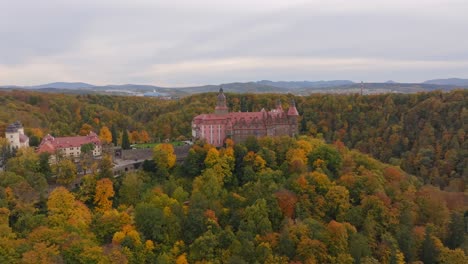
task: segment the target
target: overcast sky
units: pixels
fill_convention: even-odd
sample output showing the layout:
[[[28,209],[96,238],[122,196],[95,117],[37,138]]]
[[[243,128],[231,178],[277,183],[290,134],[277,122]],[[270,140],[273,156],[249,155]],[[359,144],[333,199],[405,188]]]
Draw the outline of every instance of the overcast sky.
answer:
[[[310,1],[292,0],[166,0],[0,0],[0,84],[32,85],[58,81],[80,81],[95,84],[115,84],[132,83],[165,86],[182,86],[263,80],[321,80],[344,79],[367,82],[392,80],[402,82],[417,82],[429,79],[453,77],[468,78],[468,0],[334,0]]]

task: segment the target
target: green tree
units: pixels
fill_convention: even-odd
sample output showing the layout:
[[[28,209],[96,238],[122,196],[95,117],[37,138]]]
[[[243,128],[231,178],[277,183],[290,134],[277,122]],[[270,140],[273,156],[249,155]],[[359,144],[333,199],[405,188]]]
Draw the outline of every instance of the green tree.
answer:
[[[320,168],[332,178],[336,179],[341,168],[342,163],[342,159],[340,153],[333,147],[329,145],[321,145],[315,149],[311,151],[308,157],[310,166],[313,168]]]
[[[268,216],[267,204],[265,199],[258,199],[253,205],[249,206],[245,209],[245,215],[243,220],[240,224],[239,229],[244,231],[254,236],[255,234],[264,235],[272,231],[272,226]]]
[[[435,244],[434,239],[432,235],[432,227],[428,226],[427,228],[426,226],[426,231],[425,236],[422,247],[422,253],[421,260],[426,264],[432,264],[437,263],[438,255],[439,255],[439,251]]]
[[[463,214],[464,213],[455,211],[451,213],[451,220],[449,224],[448,233],[448,235],[446,241],[447,246],[451,249],[455,249],[461,246],[465,241],[465,219]]]
[[[122,140],[122,149],[126,150],[129,149],[130,149],[130,142],[128,132],[125,128],[123,131]]]
[[[75,181],[77,174],[77,169],[75,164],[71,160],[67,159],[62,159],[56,166],[56,170],[55,168],[56,174],[57,183],[67,186],[68,186]]]
[[[114,124],[111,126],[111,130],[112,142],[114,146],[115,146],[119,145],[117,144],[118,140],[118,134],[116,126]]]

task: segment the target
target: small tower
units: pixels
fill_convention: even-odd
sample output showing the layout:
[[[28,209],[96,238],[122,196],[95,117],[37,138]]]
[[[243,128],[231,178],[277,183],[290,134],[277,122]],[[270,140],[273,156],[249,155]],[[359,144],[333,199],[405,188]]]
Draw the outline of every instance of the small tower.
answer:
[[[362,97],[363,93],[364,85],[363,81],[361,81],[360,90],[360,94]]]
[[[20,143],[18,128],[16,127],[14,123],[9,125],[8,125],[5,131],[5,137],[8,141],[9,145],[11,149],[16,149],[19,147]]]
[[[299,114],[296,108],[296,107],[294,99],[292,99],[287,114],[289,121],[290,126],[289,131],[290,129],[289,134],[291,136],[296,136],[298,133],[298,118]]]
[[[280,112],[281,112],[283,111],[282,104],[280,99],[279,98],[276,102],[276,110]]]
[[[290,117],[295,117],[299,116],[298,111],[297,111],[294,99],[292,99],[291,102],[291,104],[288,110],[287,116],[288,115]]]
[[[220,87],[219,92],[217,98],[217,104],[215,110],[215,114],[221,115],[226,114],[228,114],[228,108],[226,104],[226,97],[224,94],[223,89],[224,88]]]
[[[29,147],[29,139],[24,133],[24,129],[22,124],[18,121],[16,121],[8,126],[5,131],[5,138],[7,139],[11,149],[17,149],[23,147]]]

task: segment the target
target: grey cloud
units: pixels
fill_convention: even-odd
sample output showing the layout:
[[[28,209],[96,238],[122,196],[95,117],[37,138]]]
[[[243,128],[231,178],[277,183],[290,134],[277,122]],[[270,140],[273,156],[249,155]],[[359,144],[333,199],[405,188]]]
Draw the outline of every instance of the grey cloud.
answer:
[[[21,81],[16,77],[22,68],[32,70],[31,65],[52,65],[63,73],[64,78],[74,77],[76,81],[101,82],[130,82],[176,84],[198,84],[267,79],[302,80],[330,79],[421,80],[437,77],[453,76],[466,77],[467,66],[437,66],[433,61],[468,61],[468,33],[468,17],[464,16],[462,10],[468,9],[468,3],[461,1],[385,1],[381,8],[375,6],[375,1],[361,1],[339,5],[340,1],[332,1],[322,4],[317,1],[295,1],[293,5],[284,5],[285,1],[239,1],[226,7],[219,1],[105,1],[10,1],[0,0],[0,66],[12,73],[6,76],[9,83],[56,81],[25,72]],[[390,66],[374,69],[336,67],[336,72],[318,66],[302,69],[300,65],[286,65],[282,67],[257,64],[257,68],[241,67],[214,74],[196,69],[177,70],[177,65],[181,63],[246,58],[264,58],[268,61],[281,63],[284,57],[336,59],[359,59],[377,60],[383,64],[388,62]],[[430,61],[432,67],[396,67],[393,61]],[[170,73],[151,72],[154,65],[173,65]]]

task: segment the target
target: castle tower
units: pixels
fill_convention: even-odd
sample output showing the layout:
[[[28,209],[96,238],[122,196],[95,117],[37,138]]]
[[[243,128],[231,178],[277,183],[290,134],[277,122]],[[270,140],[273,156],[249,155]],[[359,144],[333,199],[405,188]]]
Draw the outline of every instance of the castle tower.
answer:
[[[23,147],[28,147],[29,145],[29,139],[24,133],[24,129],[21,123],[22,122],[16,121],[8,126],[6,129],[5,134],[5,138],[7,139],[11,149],[17,149]]]
[[[291,102],[291,104],[288,110],[287,116],[288,115],[290,117],[295,117],[299,116],[298,111],[297,111],[294,99],[292,99]]]
[[[226,97],[224,94],[222,86],[219,90],[219,92],[217,98],[217,104],[215,110],[215,114],[221,115],[228,114],[228,108],[226,102]]]
[[[17,127],[16,128],[15,124],[11,124],[6,128],[5,133],[5,137],[8,141],[9,145],[11,149],[16,149],[18,148],[20,144],[19,133]]]
[[[298,118],[299,114],[296,108],[295,102],[293,98],[291,101],[291,104],[288,110],[287,114],[289,121],[290,126],[289,131],[290,136],[296,136],[298,133]]]
[[[279,98],[276,102],[276,110],[281,111],[283,111],[282,104],[280,99]]]

